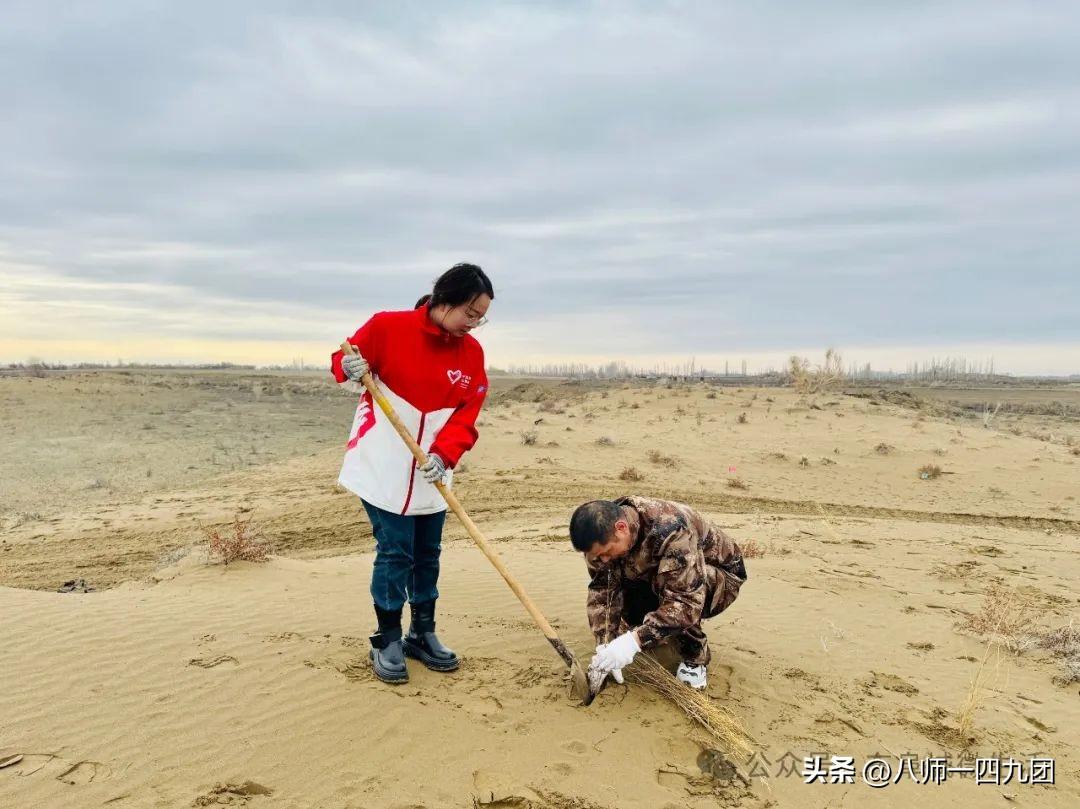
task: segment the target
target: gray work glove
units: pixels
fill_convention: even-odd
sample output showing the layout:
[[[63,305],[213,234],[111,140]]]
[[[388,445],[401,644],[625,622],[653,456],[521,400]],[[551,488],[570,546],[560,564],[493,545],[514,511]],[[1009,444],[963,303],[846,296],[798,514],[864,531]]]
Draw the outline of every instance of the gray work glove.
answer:
[[[354,381],[359,382],[364,374],[369,372],[369,364],[360,354],[353,355],[344,355],[342,361],[342,369],[347,378]]]
[[[428,455],[428,460],[424,465],[420,467],[420,471],[426,480],[430,483],[434,484],[442,479],[446,472],[445,462],[436,454],[433,453]]]

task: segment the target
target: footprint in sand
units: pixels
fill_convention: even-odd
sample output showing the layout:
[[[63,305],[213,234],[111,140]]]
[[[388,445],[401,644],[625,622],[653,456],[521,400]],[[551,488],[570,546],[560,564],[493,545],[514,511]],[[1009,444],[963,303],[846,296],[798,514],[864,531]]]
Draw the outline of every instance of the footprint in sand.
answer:
[[[196,798],[193,805],[197,807],[204,807],[218,805],[246,805],[255,797],[273,795],[272,789],[252,781],[246,781],[241,784],[228,783],[224,784],[219,784],[208,792]]]
[[[562,745],[563,749],[571,753],[579,755],[587,753],[588,747],[585,742],[578,740],[572,740]]]
[[[578,770],[572,763],[563,761],[557,761],[545,765],[545,767],[561,777],[568,777],[574,774]]]
[[[91,783],[97,778],[107,772],[107,765],[92,761],[80,761],[56,776],[56,780],[71,785],[78,785]]]
[[[875,689],[881,688],[908,696],[919,694],[918,688],[899,677],[888,673],[871,672],[871,677],[857,680],[865,692],[876,696]]]
[[[111,775],[111,769],[108,764],[87,760],[79,761],[73,764],[52,753],[19,753],[9,750],[0,750],[0,770],[5,770],[22,777],[31,776],[47,770],[57,780],[72,786],[107,780]]]
[[[189,665],[208,669],[213,668],[226,663],[231,663],[238,666],[238,659],[230,655],[218,655],[218,656],[203,658],[193,658],[189,660]]]

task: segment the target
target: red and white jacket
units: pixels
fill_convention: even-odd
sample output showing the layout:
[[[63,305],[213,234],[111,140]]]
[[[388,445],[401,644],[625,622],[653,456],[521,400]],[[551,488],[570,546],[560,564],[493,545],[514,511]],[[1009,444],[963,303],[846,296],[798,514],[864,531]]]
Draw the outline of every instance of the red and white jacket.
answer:
[[[482,348],[473,336],[455,337],[429,321],[427,305],[414,310],[380,312],[371,317],[350,339],[370,365],[371,373],[401,419],[423,450],[440,455],[448,467],[447,486],[460,457],[473,446],[478,436],[475,423],[488,389]],[[331,371],[340,386],[362,394],[355,413],[338,482],[364,500],[384,510],[405,515],[431,514],[448,508],[439,491],[418,472],[416,459],[360,383],[347,379],[341,367],[343,354],[340,350],[331,354]]]

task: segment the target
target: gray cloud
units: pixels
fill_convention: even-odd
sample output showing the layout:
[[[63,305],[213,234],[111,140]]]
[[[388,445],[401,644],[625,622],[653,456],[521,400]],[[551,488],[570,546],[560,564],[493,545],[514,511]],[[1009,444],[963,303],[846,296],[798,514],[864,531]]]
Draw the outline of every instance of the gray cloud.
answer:
[[[154,4],[113,2],[99,9],[17,3],[0,31],[0,150],[0,272],[19,292],[5,304],[29,310],[70,294],[68,316],[79,300],[109,301],[145,326],[168,301],[131,293],[131,284],[152,284],[181,298],[280,310],[321,311],[329,333],[355,328],[358,311],[408,306],[439,271],[458,259],[481,261],[497,282],[496,318],[535,329],[539,353],[580,354],[591,339],[607,347],[613,323],[627,351],[702,352],[717,342],[749,351],[831,343],[881,345],[1080,341],[1077,276],[1080,161],[1080,15],[1070,3],[758,4],[696,3],[490,4]],[[93,285],[36,287],[14,282],[36,272]],[[570,339],[554,327],[567,316],[584,325]],[[233,333],[192,325],[204,337]],[[88,306],[87,329],[101,316]]]

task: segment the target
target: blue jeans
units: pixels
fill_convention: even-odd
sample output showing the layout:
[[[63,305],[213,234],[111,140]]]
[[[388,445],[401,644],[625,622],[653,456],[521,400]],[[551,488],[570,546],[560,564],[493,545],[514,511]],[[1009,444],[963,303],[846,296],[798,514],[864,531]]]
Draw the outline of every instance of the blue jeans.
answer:
[[[438,599],[437,582],[440,568],[441,538],[446,512],[413,516],[405,516],[380,509],[366,501],[362,501],[371,522],[376,543],[376,553],[370,590],[375,605],[381,609],[391,611],[401,610],[406,602],[420,603]]]

